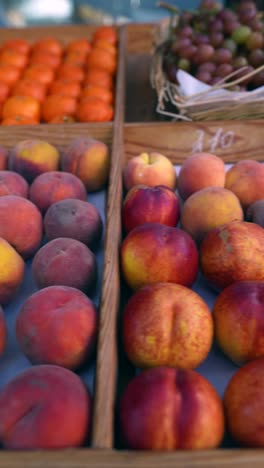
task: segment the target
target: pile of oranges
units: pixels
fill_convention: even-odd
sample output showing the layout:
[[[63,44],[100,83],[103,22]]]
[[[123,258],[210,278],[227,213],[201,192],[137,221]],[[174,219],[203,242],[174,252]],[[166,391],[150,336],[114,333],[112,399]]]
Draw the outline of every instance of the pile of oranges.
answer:
[[[0,118],[2,125],[37,124],[41,122],[51,123],[78,122],[103,122],[112,120],[114,111],[114,82],[117,65],[117,46],[118,38],[116,29],[110,26],[100,26],[95,31],[90,41],[85,38],[76,39],[64,45],[54,37],[46,37],[31,44],[24,39],[20,38],[5,41],[0,48]]]

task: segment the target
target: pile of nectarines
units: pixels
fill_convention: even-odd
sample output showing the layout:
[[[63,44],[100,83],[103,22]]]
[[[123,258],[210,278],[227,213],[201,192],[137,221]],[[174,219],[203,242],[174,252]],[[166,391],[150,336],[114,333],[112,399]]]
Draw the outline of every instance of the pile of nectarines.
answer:
[[[98,293],[98,259],[97,254],[100,250],[103,231],[103,219],[96,205],[88,201],[93,191],[103,191],[108,178],[109,166],[109,151],[106,144],[88,137],[78,138],[62,150],[44,140],[24,140],[17,142],[9,151],[0,147],[0,353],[4,361],[4,353],[9,345],[10,335],[14,335],[17,352],[27,360],[23,367],[30,367],[7,380],[0,393],[0,441],[4,447],[14,449],[62,448],[78,446],[88,443],[92,409],[92,401],[89,389],[81,376],[81,371],[92,362],[96,345],[98,326],[97,299]],[[6,317],[12,310],[15,323]],[[20,301],[20,291],[24,299]]]
[[[165,155],[145,152],[126,161],[123,172],[125,195],[122,208],[122,216],[124,236],[120,251],[123,279],[131,291],[123,310],[121,331],[124,350],[129,361],[142,371],[128,384],[121,399],[119,410],[120,430],[124,444],[130,448],[159,450],[190,449],[209,449],[222,444],[225,426],[236,443],[264,448],[264,433],[261,417],[264,406],[264,231],[264,165],[257,161],[245,160],[226,166],[220,157],[207,153],[193,154],[186,158],[181,167],[176,168]],[[213,377],[211,383],[199,373],[200,365],[204,363],[216,341],[214,346],[234,363],[231,378],[222,396],[217,394]],[[209,306],[207,291],[211,291],[214,298]],[[239,370],[235,366],[244,366]]]

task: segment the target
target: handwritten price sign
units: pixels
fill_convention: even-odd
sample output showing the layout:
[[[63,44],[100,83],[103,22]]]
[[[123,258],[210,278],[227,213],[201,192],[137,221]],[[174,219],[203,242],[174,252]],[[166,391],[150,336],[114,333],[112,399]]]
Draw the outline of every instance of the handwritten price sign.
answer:
[[[235,137],[235,133],[232,131],[224,131],[223,128],[218,128],[214,134],[209,140],[206,138],[206,134],[204,130],[197,130],[197,137],[192,147],[192,153],[202,152],[207,151],[214,153],[218,149],[224,150],[229,148],[233,145]]]

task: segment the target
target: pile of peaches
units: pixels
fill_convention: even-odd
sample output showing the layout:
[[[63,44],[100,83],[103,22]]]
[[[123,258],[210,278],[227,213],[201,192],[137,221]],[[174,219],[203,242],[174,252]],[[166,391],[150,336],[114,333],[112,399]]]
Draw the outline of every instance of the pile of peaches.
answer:
[[[45,37],[31,44],[24,39],[20,38],[7,40],[1,44],[0,51],[0,117],[2,125],[19,125],[28,124],[32,125],[40,123],[95,122],[109,121],[113,120],[114,90],[114,83],[117,64],[117,31],[111,26],[101,26],[96,29],[90,41],[86,38],[75,39],[64,45],[54,37]]]
[[[136,449],[168,450],[183,449],[210,449],[220,446],[226,430],[234,446],[264,447],[264,427],[262,422],[264,405],[264,165],[254,159],[242,160],[227,167],[219,156],[206,153],[193,154],[186,158],[178,171],[166,156],[156,153],[143,153],[128,160],[124,168],[123,178],[126,194],[123,201],[122,216],[124,235],[120,255],[123,278],[129,288],[130,294],[123,311],[121,332],[124,349],[129,361],[138,369],[137,374],[128,385],[121,398],[119,409],[120,430],[125,446]],[[211,382],[197,371],[197,367],[206,360],[214,342],[225,356],[238,366],[228,383],[223,396],[219,395]],[[211,311],[205,297],[195,291],[198,280],[216,295]]]
[[[97,338],[98,316],[95,295],[98,284],[97,254],[103,231],[103,220],[95,204],[88,202],[91,192],[102,190],[108,178],[109,162],[109,149],[103,142],[87,137],[74,139],[61,153],[55,146],[44,140],[24,140],[17,143],[8,151],[1,147],[0,156],[0,350],[3,360],[10,333],[14,334],[19,351],[34,365],[12,377],[0,390],[0,440],[3,447],[13,449],[62,448],[82,445],[88,442],[91,413],[91,396],[86,385],[77,372],[85,365],[91,363]],[[15,309],[15,330],[7,325],[7,305],[12,305],[22,289],[28,287],[24,281],[26,268],[30,273],[30,281],[34,285],[33,294],[28,295],[22,305]]]

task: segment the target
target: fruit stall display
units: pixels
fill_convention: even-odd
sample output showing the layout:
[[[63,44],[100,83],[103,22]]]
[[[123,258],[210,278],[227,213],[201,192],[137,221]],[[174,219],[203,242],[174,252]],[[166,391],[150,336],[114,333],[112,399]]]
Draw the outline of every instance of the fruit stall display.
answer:
[[[263,206],[258,199],[263,177],[263,120],[191,122],[161,122],[156,112],[156,96],[149,84],[155,25],[127,25],[118,31],[118,60],[115,84],[113,121],[107,122],[74,122],[63,119],[51,124],[0,126],[0,158],[3,195],[0,199],[0,215],[1,261],[9,264],[5,278],[0,275],[0,295],[4,312],[0,312],[1,389],[0,396],[0,435],[1,439],[0,466],[35,466],[41,463],[51,467],[196,466],[246,466],[249,462],[262,467],[264,457],[262,449],[262,432],[253,430],[261,410],[262,360],[244,365],[261,352],[261,337],[256,333],[255,320],[261,325],[263,266]],[[65,26],[50,28],[25,28],[23,37],[32,44],[50,35],[65,44],[94,35],[96,27]],[[251,280],[243,306],[253,311],[236,331],[244,289],[232,283],[235,274],[239,280]],[[252,420],[240,425],[249,390],[253,394],[249,406]],[[4,41],[21,37],[19,30],[6,29]],[[252,191],[244,191],[239,184],[249,172]],[[154,184],[156,188],[134,187],[138,176],[145,185]],[[20,236],[27,216],[36,221],[29,227]],[[194,181],[206,184],[201,190],[191,193]],[[193,176],[196,160],[203,173]],[[225,253],[226,239],[232,239],[232,246]],[[251,247],[241,246],[246,235]],[[218,224],[223,222],[229,227],[222,231]],[[193,153],[204,154],[192,162]],[[239,395],[239,411],[233,396]],[[27,395],[31,387],[30,401],[20,395]],[[219,198],[226,210],[219,210]],[[245,269],[250,276],[241,278]],[[97,263],[98,279],[94,287]],[[5,190],[17,191],[7,196]],[[32,154],[38,154],[36,165]],[[244,426],[246,434],[238,433]],[[252,390],[252,378],[257,384]]]

